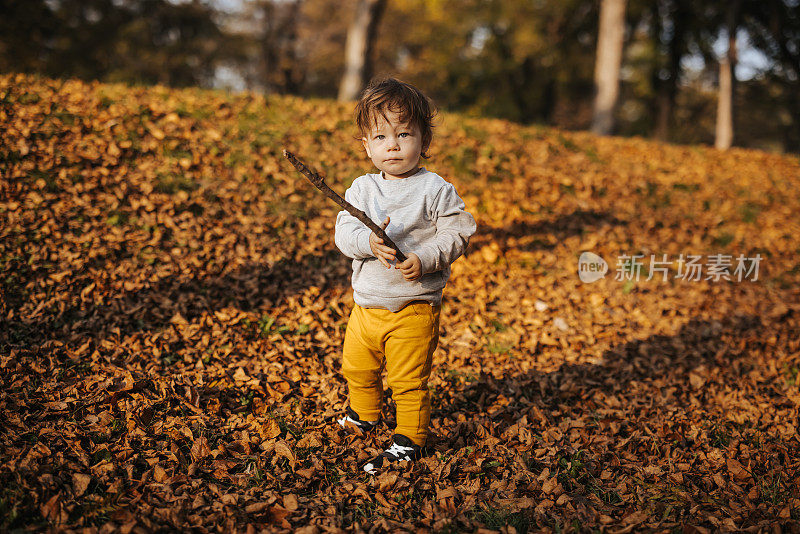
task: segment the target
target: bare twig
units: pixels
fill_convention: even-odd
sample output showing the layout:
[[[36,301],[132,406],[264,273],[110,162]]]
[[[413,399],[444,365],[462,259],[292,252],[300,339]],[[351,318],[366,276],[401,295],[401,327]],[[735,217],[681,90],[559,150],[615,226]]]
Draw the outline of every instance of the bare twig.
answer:
[[[394,242],[390,239],[383,229],[376,224],[362,211],[356,208],[336,193],[325,183],[323,178],[316,172],[310,170],[290,152],[284,149],[283,154],[294,166],[303,175],[315,186],[328,197],[363,223],[379,237],[383,240],[384,244],[392,248],[397,252],[396,257],[399,262],[404,262],[407,258]]]

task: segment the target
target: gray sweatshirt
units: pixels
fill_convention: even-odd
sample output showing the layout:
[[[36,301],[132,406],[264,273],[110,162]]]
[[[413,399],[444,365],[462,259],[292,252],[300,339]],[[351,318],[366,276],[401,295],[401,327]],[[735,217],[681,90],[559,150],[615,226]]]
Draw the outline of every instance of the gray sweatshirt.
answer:
[[[437,174],[422,167],[416,174],[402,179],[390,180],[383,178],[383,173],[367,174],[357,177],[345,193],[345,199],[379,225],[389,216],[391,221],[385,230],[387,234],[405,254],[414,253],[420,258],[422,275],[414,281],[406,281],[399,269],[394,269],[397,260],[390,262],[392,269],[388,269],[372,254],[368,238],[373,231],[345,210],[338,212],[335,227],[335,243],[344,255],[353,259],[352,285],[354,292],[354,301],[362,307],[381,308],[396,312],[411,300],[425,300],[434,305],[441,304],[443,290],[450,275],[450,264],[463,254],[477,227],[474,217],[465,210],[465,204],[452,185]]]

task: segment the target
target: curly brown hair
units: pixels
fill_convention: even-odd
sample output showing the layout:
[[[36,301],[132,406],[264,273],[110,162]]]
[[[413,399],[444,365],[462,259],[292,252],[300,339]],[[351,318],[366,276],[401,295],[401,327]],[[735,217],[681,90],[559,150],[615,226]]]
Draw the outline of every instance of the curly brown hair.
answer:
[[[399,80],[393,77],[374,78],[364,90],[355,107],[355,121],[361,136],[365,136],[371,130],[371,125],[377,123],[377,114],[380,113],[386,120],[386,111],[394,111],[399,113],[399,122],[404,123],[417,124],[421,133],[423,150],[421,157],[426,159],[430,156],[427,154],[432,138],[433,119],[438,111],[432,100],[411,84]]]

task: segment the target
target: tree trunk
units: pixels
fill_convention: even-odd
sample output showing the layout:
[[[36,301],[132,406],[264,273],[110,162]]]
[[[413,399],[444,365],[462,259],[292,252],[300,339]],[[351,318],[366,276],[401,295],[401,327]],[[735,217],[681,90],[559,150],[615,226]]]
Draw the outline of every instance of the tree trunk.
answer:
[[[298,94],[299,90],[299,82],[296,78],[295,73],[297,65],[297,46],[298,36],[297,25],[302,0],[295,0],[289,7],[289,13],[287,18],[286,37],[287,44],[282,64],[283,84],[283,92],[290,94]]]
[[[795,96],[800,94],[800,51],[797,46],[791,46],[791,33],[789,21],[793,19],[787,16],[786,11],[789,7],[776,1],[769,3],[770,9],[768,29],[774,42],[778,44],[778,54],[777,59],[784,73],[782,84],[788,98],[784,100],[792,119],[783,125],[783,151],[800,153],[800,100]]]
[[[800,101],[795,97],[790,96],[787,100],[787,106],[792,119],[788,124],[784,125],[783,130],[783,150],[786,152],[800,153]],[[795,95],[800,94],[800,82],[788,83],[789,91],[789,95]]]
[[[298,79],[303,75],[297,75],[297,45],[298,37],[297,26],[302,0],[294,0],[290,2],[277,2],[273,0],[268,0],[260,4],[265,24],[261,38],[262,62],[262,82],[266,93],[298,94],[300,83]]]
[[[685,31],[688,18],[688,12],[683,0],[676,0],[670,7],[670,18],[673,28],[667,50],[667,66],[668,76],[667,80],[661,80],[657,73],[655,77],[658,89],[658,113],[654,133],[655,138],[662,141],[667,141],[672,127],[678,81],[680,76],[680,62],[684,52]]]
[[[602,135],[608,135],[612,133],[614,128],[614,112],[619,92],[619,84],[625,23],[625,0],[601,0],[601,6],[595,69],[594,73],[596,90],[591,130]]]
[[[345,69],[340,85],[338,97],[339,101],[348,101],[355,100],[372,75],[372,53],[377,27],[386,4],[386,0],[358,0],[354,19],[348,30],[345,49]]]
[[[738,25],[738,11],[740,0],[736,0],[732,4],[728,13],[728,49],[725,56],[720,59],[719,86],[718,104],[716,121],[715,148],[725,150],[732,146],[734,138],[734,103],[736,79],[735,74],[735,68],[737,60],[736,37]]]
[[[730,148],[733,138],[733,130],[732,101],[733,97],[732,82],[733,75],[732,73],[733,67],[728,54],[721,58],[719,64],[719,76],[718,103],[716,120],[715,147],[722,150]]]

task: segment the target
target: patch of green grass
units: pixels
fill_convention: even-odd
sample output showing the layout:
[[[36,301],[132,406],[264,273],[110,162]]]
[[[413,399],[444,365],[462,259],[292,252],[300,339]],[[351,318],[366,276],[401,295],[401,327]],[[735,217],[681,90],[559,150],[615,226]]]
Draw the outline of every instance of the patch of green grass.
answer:
[[[343,508],[344,513],[340,515],[341,525],[346,528],[350,527],[357,523],[362,527],[369,526],[373,519],[382,515],[378,513],[379,504],[375,501],[369,500],[363,500],[362,502],[344,507]]]
[[[445,380],[451,383],[458,383],[462,381],[462,380],[466,383],[473,383],[477,380],[477,376],[473,372],[463,371],[456,369],[450,368],[447,372],[445,376]]]
[[[205,120],[214,117],[214,110],[202,107],[189,109],[183,102],[176,106],[174,110],[180,117],[185,118],[189,117],[200,120]]]
[[[640,264],[633,265],[633,260],[625,260],[625,262],[622,266],[623,272],[622,270],[623,275],[627,278],[622,285],[622,294],[626,295],[632,291],[636,285],[636,280],[638,280],[642,273],[641,273],[643,266]],[[630,278],[626,277],[630,276]]]
[[[346,476],[335,465],[329,464],[325,464],[325,471],[322,475],[322,479],[325,486],[335,486],[341,483],[341,480]]]
[[[568,184],[559,183],[559,189],[562,194],[570,195],[571,196],[575,196],[576,192],[575,185],[573,184],[566,185]]]
[[[258,321],[258,327],[260,332],[264,335],[268,335],[272,331],[272,327],[276,319],[274,317],[264,314]]]
[[[768,503],[774,506],[782,505],[787,503],[790,493],[789,489],[784,479],[784,474],[780,471],[776,471],[768,474],[764,477],[756,476],[760,502]]]
[[[166,145],[162,145],[162,156],[166,158],[178,159],[187,158],[192,159],[193,155],[191,151],[181,148],[176,147],[172,148]]]
[[[276,325],[276,318],[264,313],[257,323],[257,327],[260,335],[265,336],[272,334],[278,334],[283,335],[287,333],[298,335],[307,334],[310,330],[310,326],[307,324],[301,324],[294,328],[288,325]]]
[[[798,374],[800,374],[800,368],[796,365],[789,366],[786,362],[783,366],[784,373],[787,378],[785,379],[788,386],[794,386],[798,385]]]
[[[594,478],[588,471],[586,466],[583,461],[584,450],[579,449],[574,453],[567,455],[560,453],[557,455],[558,471],[558,479],[567,492],[573,491],[580,487],[583,487],[594,482]]]
[[[114,99],[111,98],[105,95],[102,95],[99,100],[98,103],[98,108],[101,109],[106,109],[110,107],[114,102]]]
[[[35,183],[37,180],[42,179],[45,183],[45,189],[47,192],[54,193],[59,191],[59,189],[55,175],[51,172],[41,169],[35,169],[30,172],[29,176],[31,181]]]
[[[752,431],[742,433],[742,442],[746,443],[755,449],[760,449],[763,444],[761,437],[761,433],[757,430],[750,430]]]
[[[654,198],[648,201],[648,205],[653,208],[656,209],[670,206],[672,204],[671,199],[669,192],[665,192],[665,193]]]
[[[510,344],[500,343],[491,342],[486,345],[486,349],[492,354],[504,354],[510,351],[514,347]]]
[[[590,160],[596,163],[603,163],[603,161],[597,154],[594,150],[590,148],[585,148],[584,152]]]
[[[229,167],[233,167],[247,162],[248,156],[242,151],[237,149],[230,152],[225,156],[224,161],[225,166]]]
[[[278,415],[271,414],[270,417],[274,419],[277,423],[281,431],[284,435],[288,435],[290,433],[297,440],[301,439],[303,435],[303,430],[295,425],[287,421],[285,417]]]
[[[510,343],[504,342],[502,340],[498,341],[491,335],[494,333],[499,333],[508,330],[508,326],[503,323],[500,319],[500,317],[493,317],[490,321],[493,331],[488,337],[488,343],[486,344],[486,348],[490,353],[495,354],[505,353],[511,350],[514,345]]]
[[[506,331],[508,327],[504,324],[496,317],[495,317],[490,320],[490,322],[491,326],[496,330],[494,331],[501,332]]]
[[[634,190],[637,194],[646,198],[646,205],[654,209],[665,207],[671,205],[671,196],[669,191],[660,192],[659,185],[655,182],[649,180],[645,182],[645,187],[638,186]]]
[[[243,393],[239,397],[239,401],[241,405],[247,407],[251,404],[255,396],[255,390],[249,390]]]
[[[24,93],[17,99],[17,103],[24,105],[35,104],[39,102],[42,98],[36,93]]]
[[[271,480],[264,476],[268,472],[260,463],[258,457],[247,457],[243,464],[243,472],[248,476],[247,483],[248,487],[260,487]]]
[[[473,175],[476,158],[475,150],[468,146],[462,145],[449,152],[445,157],[445,162],[451,165],[455,174],[459,176],[469,176]]]
[[[571,151],[576,152],[581,150],[572,140],[568,139],[560,133],[558,133],[557,136],[558,141],[562,144],[563,147]]]
[[[202,196],[204,200],[210,203],[221,203],[222,199],[215,193],[213,189],[207,188],[202,191]]]
[[[128,222],[129,218],[129,214],[123,211],[119,210],[111,210],[107,219],[106,218],[106,223],[110,226],[123,226]]]
[[[513,526],[517,532],[522,534],[526,533],[536,525],[530,511],[512,511],[505,507],[489,505],[484,505],[473,510],[468,514],[472,519],[481,523],[486,527],[494,530],[498,530],[502,527],[507,526]]]
[[[63,111],[56,111],[51,114],[48,119],[52,118],[56,118],[65,125],[72,126],[76,124],[77,118],[74,114],[69,112]]]
[[[619,504],[623,502],[623,500],[617,491],[612,489],[607,490],[601,486],[592,484],[591,487],[591,491],[600,498],[602,502],[611,505],[615,505]]]
[[[728,232],[723,232],[718,235],[714,237],[712,241],[715,246],[727,247],[735,238],[735,236]]]
[[[758,204],[751,201],[749,201],[739,207],[739,211],[742,217],[742,221],[746,223],[752,223],[756,221],[758,214],[762,211],[762,207]]]
[[[730,443],[732,435],[731,430],[727,424],[714,421],[708,431],[709,440],[711,445],[718,448],[726,448]]]
[[[158,192],[173,195],[179,191],[192,192],[199,188],[199,184],[184,175],[179,175],[168,173],[161,173],[157,176],[154,188]]]
[[[39,507],[34,505],[35,500],[31,499],[24,487],[15,480],[5,481],[5,483],[0,490],[0,532],[22,532],[30,529],[37,530],[45,530],[48,524],[41,514]]]
[[[481,141],[485,141],[487,138],[487,133],[484,129],[478,128],[474,126],[463,121],[462,120],[460,125],[463,131],[469,138],[474,139]]]
[[[110,451],[106,448],[99,448],[92,456],[92,463],[96,464],[103,461],[111,459],[111,455]],[[107,436],[103,435],[96,434],[90,436],[92,441],[96,444],[105,443],[107,440]]]
[[[700,189],[700,185],[695,183],[685,184],[687,183],[678,182],[673,184],[672,183],[672,188],[676,190],[692,192],[696,192]]]
[[[90,502],[77,507],[73,511],[68,517],[71,522],[77,521],[81,517],[85,518],[89,524],[95,527],[101,527],[110,521],[112,516],[119,507],[113,502],[114,496],[110,494],[104,494],[100,501]]]

